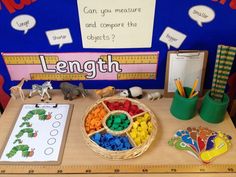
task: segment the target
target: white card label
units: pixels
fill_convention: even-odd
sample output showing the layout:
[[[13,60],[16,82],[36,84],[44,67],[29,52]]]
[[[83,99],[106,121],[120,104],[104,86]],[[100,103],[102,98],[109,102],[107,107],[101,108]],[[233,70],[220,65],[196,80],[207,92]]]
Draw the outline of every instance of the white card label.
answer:
[[[212,21],[215,17],[215,13],[212,9],[207,6],[201,5],[197,5],[199,6],[195,6],[191,8],[190,7],[189,14],[190,18],[197,22],[197,24],[201,27],[203,26],[202,23],[208,23]]]
[[[185,39],[186,37],[186,35],[180,32],[175,30],[175,29],[168,27],[167,27],[162,34],[160,38],[160,42],[161,41],[167,44],[169,50],[171,46],[175,48],[179,48]]]
[[[70,32],[71,31],[67,28],[63,28],[65,29],[61,29],[46,31],[46,34],[48,38],[50,45],[59,45],[59,49],[60,48],[65,44],[68,44],[73,42]]]
[[[147,48],[151,47],[153,30],[154,16],[156,0],[149,0],[145,1],[141,0],[121,0],[117,1],[105,0],[100,0],[95,2],[94,0],[77,0],[79,15],[83,48]]]
[[[24,31],[24,33],[25,35],[28,31],[29,30],[35,26],[36,22],[35,18],[33,16],[27,15],[19,15],[15,17],[11,22],[12,29],[13,27],[15,30]]]

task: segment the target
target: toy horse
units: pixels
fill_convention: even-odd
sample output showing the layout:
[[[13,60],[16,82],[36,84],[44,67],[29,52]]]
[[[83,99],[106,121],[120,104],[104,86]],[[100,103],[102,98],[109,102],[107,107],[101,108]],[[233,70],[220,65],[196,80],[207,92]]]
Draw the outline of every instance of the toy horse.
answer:
[[[32,89],[29,94],[29,98],[31,98],[31,97],[34,92],[38,92],[38,93],[41,97],[41,101],[44,101],[44,95],[46,94],[49,100],[51,100],[51,97],[48,92],[48,89],[53,89],[53,88],[50,81],[47,81],[45,82],[41,85],[36,84],[32,85]]]

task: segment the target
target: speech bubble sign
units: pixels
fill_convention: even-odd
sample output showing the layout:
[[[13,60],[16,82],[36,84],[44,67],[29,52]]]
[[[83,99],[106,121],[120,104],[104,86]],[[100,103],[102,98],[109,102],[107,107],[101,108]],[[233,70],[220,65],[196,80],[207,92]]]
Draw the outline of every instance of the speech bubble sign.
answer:
[[[49,41],[50,45],[59,45],[59,49],[60,48],[65,44],[68,44],[73,42],[70,31],[68,28],[62,28],[64,29],[59,29],[47,31],[46,32],[47,37]]]
[[[180,32],[175,30],[175,29],[168,27],[166,27],[166,28],[162,34],[159,40],[167,44],[169,50],[171,46],[177,48],[181,47],[180,46],[183,42],[187,36],[184,34]]]
[[[212,21],[215,17],[215,13],[214,10],[207,6],[202,5],[199,5],[195,6],[191,8],[190,7],[189,14],[190,18],[197,22],[197,24],[201,27],[203,26],[202,23],[208,23]]]
[[[26,14],[24,15],[20,15],[15,17],[11,22],[12,29],[13,27],[15,30],[24,31],[24,35],[25,34],[29,31],[28,30],[34,27],[36,23],[36,21],[34,17]]]

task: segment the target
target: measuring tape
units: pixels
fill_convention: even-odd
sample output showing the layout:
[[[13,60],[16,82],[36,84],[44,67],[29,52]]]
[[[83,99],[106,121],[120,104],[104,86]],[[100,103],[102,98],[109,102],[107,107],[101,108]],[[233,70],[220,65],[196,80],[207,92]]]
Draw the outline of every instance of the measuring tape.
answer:
[[[156,73],[152,72],[144,72],[140,73],[136,72],[131,72],[133,73],[118,73],[117,75],[117,79],[120,80],[129,80],[133,79],[131,80],[137,79],[137,80],[141,79],[139,80],[152,79],[156,79]]]
[[[105,173],[114,174],[118,174],[133,173],[146,174],[151,173],[149,174],[160,173],[170,173],[174,174],[181,173],[236,173],[236,164],[232,165],[227,164],[223,165],[215,165],[217,164],[212,165],[206,164],[208,165],[96,165],[90,166],[68,165],[64,165],[60,166],[52,165],[35,165],[31,166],[25,165],[11,165],[0,165],[0,175],[3,174],[107,174]]]
[[[7,65],[39,65],[41,64],[40,61],[39,55],[35,55],[29,56],[30,55],[24,56],[21,55],[17,56],[11,56],[13,55],[9,56],[3,55],[4,60]],[[58,56],[44,56],[45,58],[46,63],[49,64],[55,64],[57,63],[59,59]]]
[[[157,54],[154,54],[150,55],[112,55],[112,60],[115,61],[119,62],[121,64],[157,64],[158,60],[158,56]],[[107,55],[101,55],[100,58],[104,60],[103,61],[107,62]]]
[[[71,73],[66,74],[52,73],[31,73],[30,76],[31,80],[55,80],[59,81],[70,80],[85,80],[86,78],[85,79],[85,74],[83,73],[77,74]]]

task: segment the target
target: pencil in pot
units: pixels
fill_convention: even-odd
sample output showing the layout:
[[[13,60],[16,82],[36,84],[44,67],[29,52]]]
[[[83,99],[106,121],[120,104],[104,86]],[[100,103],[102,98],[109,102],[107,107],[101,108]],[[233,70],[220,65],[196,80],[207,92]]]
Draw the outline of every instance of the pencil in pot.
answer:
[[[175,79],[175,84],[180,95],[184,97],[184,93],[182,88],[181,90],[181,85],[178,79]]]
[[[189,96],[189,98],[192,98],[193,97],[193,93],[194,95],[196,93],[195,91],[195,90],[198,84],[198,80],[197,78],[194,82],[191,92]],[[198,94],[199,93],[197,93],[197,94]],[[194,92],[195,92],[195,93],[194,93]]]
[[[188,97],[191,98],[192,98],[198,95],[199,92],[197,91],[195,92],[193,92],[195,93]]]

